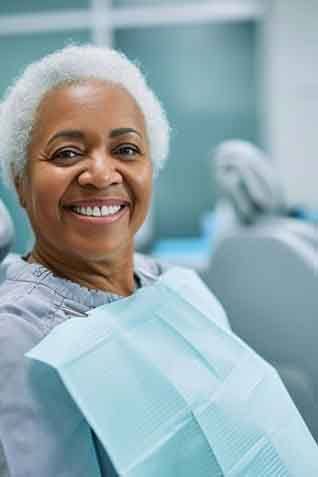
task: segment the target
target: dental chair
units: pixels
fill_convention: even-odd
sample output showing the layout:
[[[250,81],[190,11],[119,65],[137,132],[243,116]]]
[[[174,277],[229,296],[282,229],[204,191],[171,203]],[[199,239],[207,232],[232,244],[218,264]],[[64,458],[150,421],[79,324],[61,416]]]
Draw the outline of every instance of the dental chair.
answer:
[[[13,242],[14,236],[14,230],[13,223],[9,214],[4,204],[0,198],[0,283],[4,279],[5,273],[5,268],[4,261],[8,254]]]
[[[237,229],[220,241],[202,278],[223,304],[234,332],[277,369],[295,403],[318,443],[318,312],[318,231],[313,225],[294,219],[267,216],[258,220],[253,226]]]

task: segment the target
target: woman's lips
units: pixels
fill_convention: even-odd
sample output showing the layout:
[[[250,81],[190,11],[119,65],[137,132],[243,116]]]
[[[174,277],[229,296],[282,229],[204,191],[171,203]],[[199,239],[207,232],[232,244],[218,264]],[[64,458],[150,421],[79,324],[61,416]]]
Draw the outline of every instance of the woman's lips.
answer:
[[[115,200],[111,199],[106,200],[94,200],[73,202],[72,205],[68,205],[67,208],[77,219],[85,223],[96,223],[100,224],[111,223],[119,219],[129,211],[129,202],[118,199]]]

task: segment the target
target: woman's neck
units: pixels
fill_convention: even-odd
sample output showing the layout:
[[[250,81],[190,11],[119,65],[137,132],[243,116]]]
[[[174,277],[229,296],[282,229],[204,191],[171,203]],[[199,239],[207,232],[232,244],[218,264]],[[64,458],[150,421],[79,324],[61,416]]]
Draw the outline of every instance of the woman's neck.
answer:
[[[57,276],[64,278],[90,289],[96,289],[124,296],[129,296],[135,291],[136,285],[135,286],[133,259],[133,250],[120,257],[109,257],[105,260],[84,260],[80,257],[56,257],[52,254],[44,253],[36,244],[28,258],[28,262],[41,264]]]

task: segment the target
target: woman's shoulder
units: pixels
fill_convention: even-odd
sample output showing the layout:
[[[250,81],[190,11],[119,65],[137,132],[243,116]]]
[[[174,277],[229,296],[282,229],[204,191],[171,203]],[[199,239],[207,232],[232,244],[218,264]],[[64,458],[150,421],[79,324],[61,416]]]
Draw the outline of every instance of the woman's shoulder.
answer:
[[[29,303],[32,295],[33,284],[30,282],[22,280],[16,280],[11,278],[6,275],[2,277],[2,280],[0,286],[0,316],[6,313],[14,314],[13,311],[21,306],[26,306],[28,301]]]
[[[39,320],[36,319],[35,307],[32,303],[33,299],[30,293],[30,285],[22,282],[14,282],[7,278],[0,284],[0,341],[1,357],[0,361],[1,373],[3,374],[5,369],[9,370],[13,369],[17,362],[23,360],[24,353],[37,344],[43,336],[42,329],[38,326]]]
[[[25,284],[20,283],[15,285],[6,279],[0,286],[0,347],[3,351],[3,341],[9,345],[13,343],[22,343],[25,338],[28,343],[36,343],[40,338],[44,336],[41,324],[39,317],[43,314],[47,313],[47,306],[45,302],[30,294],[30,288]]]
[[[43,334],[44,327],[46,320],[38,318],[50,317],[54,311],[57,298],[52,290],[48,287],[39,286],[39,281],[29,268],[19,256],[11,257],[1,281],[0,288],[0,323],[2,331],[9,326],[12,330],[16,327],[21,331],[28,329],[32,334],[32,330],[37,335],[38,333]]]

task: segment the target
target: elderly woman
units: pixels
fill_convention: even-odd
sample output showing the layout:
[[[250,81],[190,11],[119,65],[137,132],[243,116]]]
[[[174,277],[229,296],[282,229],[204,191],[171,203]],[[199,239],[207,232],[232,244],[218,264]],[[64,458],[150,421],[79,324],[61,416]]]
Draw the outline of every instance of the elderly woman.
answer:
[[[23,356],[58,324],[74,316],[84,316],[88,310],[132,294],[138,288],[152,283],[162,272],[162,267],[150,258],[134,255],[134,236],[146,218],[151,196],[153,177],[163,165],[168,152],[169,126],[164,112],[137,67],[116,51],[89,46],[69,46],[29,66],[9,91],[1,109],[0,128],[1,132],[0,157],[4,180],[15,188],[21,205],[26,211],[35,235],[35,245],[28,255],[18,259],[9,266],[6,280],[0,289],[0,469],[6,468],[10,477],[89,477],[89,470],[84,468],[81,458],[81,444],[76,442],[73,432],[57,408],[53,426],[42,418],[42,407],[33,394],[30,382],[30,361]],[[96,436],[92,432],[92,441],[98,454],[101,476],[117,475]]]

